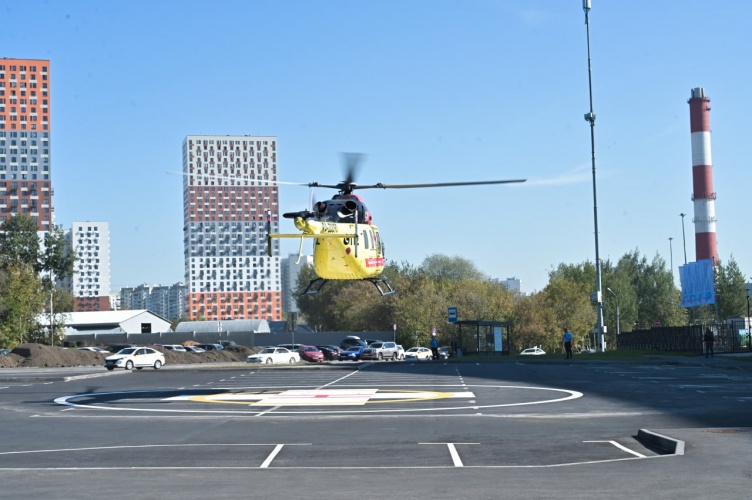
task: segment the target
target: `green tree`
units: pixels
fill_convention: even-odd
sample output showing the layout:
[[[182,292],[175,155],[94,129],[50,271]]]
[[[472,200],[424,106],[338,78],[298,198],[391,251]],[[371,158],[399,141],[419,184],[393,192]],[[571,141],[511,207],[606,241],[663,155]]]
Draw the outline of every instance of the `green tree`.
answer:
[[[680,306],[680,292],[675,286],[671,272],[667,267],[664,259],[657,254],[651,263],[636,250],[626,254],[619,261],[617,268],[620,273],[624,273],[628,278],[635,293],[637,312],[634,327],[638,329],[649,329],[658,321],[662,326],[678,326],[686,323],[686,313]]]
[[[747,299],[746,280],[738,265],[732,255],[726,264],[719,262],[716,268],[716,282],[718,313],[720,320],[735,317],[746,317],[747,313]]]
[[[548,307],[547,295],[544,290],[529,296],[515,298],[513,336],[511,349],[516,353],[526,348],[550,343],[548,325],[554,324],[553,310]]]
[[[545,331],[544,350],[548,349],[561,348],[562,344],[562,337],[564,328],[568,328],[573,335],[574,345],[582,344],[590,338],[590,333],[596,323],[596,312],[590,300],[590,292],[593,285],[581,279],[574,280],[561,277],[554,277],[545,288],[545,305],[550,310],[547,316],[548,321]]]
[[[40,329],[38,321],[39,313],[43,310],[46,294],[32,266],[19,260],[7,262],[0,270],[0,345],[5,348],[10,348],[20,343],[29,341],[29,334]]]
[[[440,254],[434,254],[425,258],[420,267],[430,278],[439,281],[445,280],[455,282],[465,280],[473,280],[480,281],[488,278],[479,271],[473,262],[463,257],[457,256],[448,256]]]
[[[38,274],[42,272],[43,268],[42,255],[39,239],[37,234],[38,230],[34,219],[26,215],[21,214],[13,217],[8,218],[0,224],[0,265],[6,265],[14,261],[18,261],[23,262],[31,266],[34,272]]]

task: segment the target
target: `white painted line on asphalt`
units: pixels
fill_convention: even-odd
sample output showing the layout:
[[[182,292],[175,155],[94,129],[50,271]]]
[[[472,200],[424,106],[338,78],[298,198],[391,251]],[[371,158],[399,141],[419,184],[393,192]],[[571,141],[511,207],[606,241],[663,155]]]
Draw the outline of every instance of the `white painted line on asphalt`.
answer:
[[[276,456],[280,452],[284,445],[282,444],[277,444],[274,449],[262,464],[261,464],[260,468],[268,468],[268,467]]]
[[[460,457],[453,443],[447,443],[447,446],[449,450],[453,463],[455,467],[462,467],[464,466]]]
[[[582,441],[585,443],[609,443],[618,448],[639,458],[646,458],[646,456],[632,450],[612,440],[606,441]]]
[[[524,391],[530,394],[545,392],[562,394],[562,397],[550,399],[535,399],[526,401],[472,406],[455,406],[405,407],[374,409],[323,410],[319,411],[305,409],[304,413],[308,415],[319,414],[348,414],[405,413],[443,412],[453,410],[483,409],[490,408],[507,408],[523,406],[557,403],[580,398],[584,395],[577,391],[553,388],[523,386],[485,385],[472,385],[468,387],[481,390],[485,388],[500,389],[507,389],[513,391]],[[142,408],[121,405],[113,406],[107,406],[95,404],[85,404],[73,402],[78,398],[85,397],[94,398],[102,396],[121,395],[132,403],[144,401],[149,401],[148,397],[138,398],[141,394],[147,395],[153,391],[123,391],[119,392],[91,393],[77,394],[56,398],[53,402],[64,406],[82,408],[91,408],[97,410],[185,414],[201,414],[230,413],[240,415],[252,415],[256,417],[265,415],[280,408],[275,414],[302,414],[303,410],[287,411],[281,406],[275,406],[264,411],[214,410],[154,407],[148,408]],[[468,399],[472,397],[472,393],[467,393]]]

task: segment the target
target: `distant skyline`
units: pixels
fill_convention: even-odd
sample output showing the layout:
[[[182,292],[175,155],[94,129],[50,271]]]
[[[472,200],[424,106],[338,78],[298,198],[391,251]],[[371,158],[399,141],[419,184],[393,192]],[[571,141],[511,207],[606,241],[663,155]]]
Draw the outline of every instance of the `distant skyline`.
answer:
[[[110,227],[111,291],[144,283],[169,285],[184,280],[182,178],[168,173],[181,171],[182,141],[189,135],[260,135],[278,137],[280,181],[335,183],[342,179],[341,151],[367,154],[357,182],[390,184],[528,178],[527,184],[513,185],[361,192],[385,241],[387,260],[418,265],[431,253],[464,256],[493,279],[519,278],[526,293],[542,290],[555,266],[595,260],[589,124],[582,117],[589,109],[586,34],[581,1],[428,0],[359,2],[341,0],[104,2],[76,0],[57,2],[33,0],[3,4],[2,57],[50,59],[54,223],[69,229],[73,221],[106,221]],[[650,260],[658,254],[669,264],[672,245],[674,270],[684,262],[681,213],[685,213],[687,260],[695,257],[692,193],[692,163],[688,101],[692,87],[703,87],[709,98],[718,249],[721,262],[733,256],[746,276],[752,275],[752,251],[746,237],[748,192],[752,186],[748,140],[752,110],[749,19],[752,3],[730,0],[713,9],[698,0],[675,2],[593,0],[590,14],[600,256],[613,261],[636,249]],[[280,212],[305,209],[310,196],[307,187],[280,186]],[[280,257],[297,252],[298,241],[284,241]],[[331,197],[331,190],[317,189],[315,198]],[[292,223],[283,219],[279,229],[293,231]]]

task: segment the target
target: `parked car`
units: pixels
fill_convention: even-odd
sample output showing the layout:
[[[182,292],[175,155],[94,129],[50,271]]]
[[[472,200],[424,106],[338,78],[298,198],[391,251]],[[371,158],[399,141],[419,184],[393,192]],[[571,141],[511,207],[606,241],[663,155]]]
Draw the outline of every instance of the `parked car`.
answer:
[[[121,344],[113,344],[108,346],[106,349],[112,353],[117,353],[123,349],[136,346],[135,344],[125,343]]]
[[[281,347],[268,347],[263,349],[257,354],[248,356],[246,361],[249,363],[279,364],[281,363],[294,364],[300,361],[300,357],[298,353]]]
[[[305,344],[303,344],[297,343],[293,344],[287,343],[289,344],[279,344],[275,347],[280,347],[293,351],[297,352],[299,349],[305,346]]]
[[[405,351],[405,359],[424,360],[431,360],[433,355],[431,350],[427,348],[423,347],[413,347]]]
[[[301,360],[312,362],[324,362],[324,355],[322,351],[318,348],[314,346],[307,345],[300,348],[298,351]]]
[[[340,351],[338,358],[341,361],[347,361],[345,360],[355,361],[360,360],[362,352],[365,347],[360,345],[356,345],[348,348],[348,349]]]
[[[337,360],[339,356],[341,350],[338,346],[324,345],[317,346],[322,352],[326,360]]]
[[[536,347],[524,349],[520,354],[523,355],[544,355],[547,353],[539,347],[536,346]]]
[[[343,350],[347,350],[350,347],[355,346],[368,347],[368,344],[356,336],[349,336],[342,340],[339,347]]]
[[[208,344],[197,344],[196,347],[200,347],[206,351],[219,350],[223,350],[224,348],[221,344],[215,343],[212,343]]]
[[[98,353],[100,354],[107,355],[111,354],[111,352],[105,349],[98,347],[89,346],[85,346],[83,347],[79,347],[78,350],[86,350]]]
[[[144,367],[153,367],[157,369],[161,368],[165,362],[164,354],[149,347],[128,347],[111,356],[106,357],[104,366],[109,370],[116,368],[123,368],[127,370],[134,368],[141,369]]]
[[[451,351],[449,346],[442,346],[438,348],[439,358],[442,359],[447,359],[452,356],[451,355]]]
[[[378,341],[371,344],[366,348],[363,349],[361,356],[362,359],[385,360],[398,360],[400,356],[399,348],[395,342],[390,342]]]
[[[195,353],[201,353],[206,352],[203,348],[196,346],[183,346],[186,352]]]
[[[7,355],[11,354],[12,351],[9,349],[0,349],[0,355]]]
[[[218,342],[224,347],[237,346],[237,344],[235,341],[229,340],[225,340]]]
[[[179,352],[186,352],[186,350],[185,346],[177,344],[172,344],[174,345],[162,345],[161,347],[164,349]]]

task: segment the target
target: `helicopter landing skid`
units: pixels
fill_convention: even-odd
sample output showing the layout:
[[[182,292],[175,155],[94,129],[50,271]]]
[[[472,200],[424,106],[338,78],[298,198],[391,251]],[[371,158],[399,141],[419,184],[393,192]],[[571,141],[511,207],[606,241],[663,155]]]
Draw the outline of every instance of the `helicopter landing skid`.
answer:
[[[374,285],[382,296],[390,295],[397,292],[385,278],[367,278],[363,281],[369,281]],[[317,278],[310,281],[309,284],[303,293],[303,295],[313,295],[321,291],[328,280],[321,278]]]
[[[366,278],[367,281],[371,282],[375,286],[382,296],[391,295],[397,291],[391,285],[385,278]],[[384,287],[382,290],[382,286]]]

